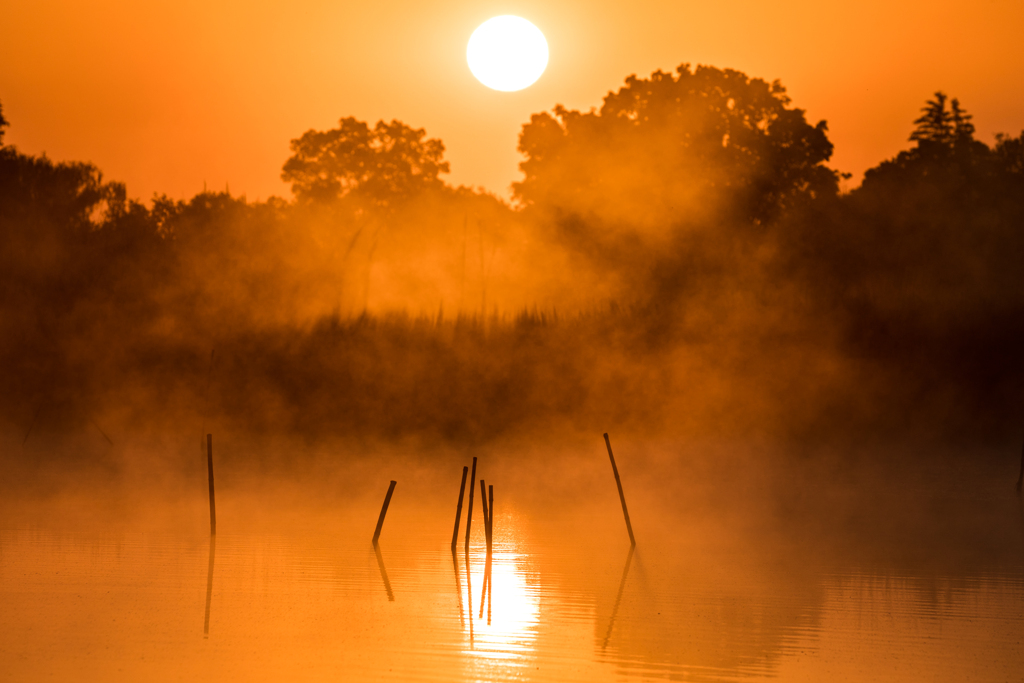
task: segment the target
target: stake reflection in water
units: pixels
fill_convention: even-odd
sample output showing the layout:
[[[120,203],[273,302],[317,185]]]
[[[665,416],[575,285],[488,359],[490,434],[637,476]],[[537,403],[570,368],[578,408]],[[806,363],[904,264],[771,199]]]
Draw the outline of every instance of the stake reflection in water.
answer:
[[[626,583],[631,563],[635,550],[635,546],[631,546],[628,552],[620,584],[609,622],[608,629],[602,645],[602,649],[606,649],[611,635]]]
[[[491,577],[492,567],[492,555],[489,551],[486,556],[484,581],[481,598],[480,613],[480,618],[483,619],[485,604],[484,606],[485,598],[487,605],[487,625],[491,626],[491,595],[493,591]]]
[[[481,593],[479,618],[482,619],[484,615],[485,604],[490,576],[491,564],[491,556],[489,552],[486,557],[483,581]]]
[[[473,614],[470,561],[470,556],[467,543],[465,554],[465,563],[467,579],[467,609],[469,629],[470,644],[471,650],[474,645]],[[472,492],[472,485],[470,489]],[[475,466],[475,458],[474,463]]]
[[[388,600],[393,602],[395,599],[385,566],[380,548],[379,543],[372,543],[377,561],[381,576],[388,598]]]
[[[208,575],[204,627],[204,637],[208,638],[209,632],[211,609],[215,551],[216,536],[211,534],[209,549]]]
[[[459,614],[462,627],[465,628],[465,619],[463,611],[463,602],[461,588],[461,580],[457,563],[457,553],[453,546],[452,553],[453,565],[456,583]]]

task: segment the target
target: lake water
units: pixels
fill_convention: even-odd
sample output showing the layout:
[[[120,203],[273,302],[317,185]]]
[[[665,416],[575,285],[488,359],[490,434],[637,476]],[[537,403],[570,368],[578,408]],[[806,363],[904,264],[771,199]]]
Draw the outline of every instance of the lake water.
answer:
[[[240,496],[228,486],[218,500],[218,533],[214,540],[204,531],[201,495],[177,523],[125,525],[100,531],[95,523],[6,521],[0,537],[0,681],[313,681],[326,680],[549,681],[656,680],[717,681],[1024,681],[1024,512],[1004,483],[953,498],[988,501],[986,517],[924,533],[913,522],[885,531],[885,515],[832,535],[819,529],[772,536],[778,516],[759,524],[757,511],[744,511],[745,522],[717,523],[650,490],[650,482],[635,482],[632,512],[639,545],[631,552],[613,485],[600,500],[579,500],[554,514],[541,503],[552,491],[531,494],[527,484],[497,488],[494,553],[487,560],[479,507],[474,514],[472,543],[467,554],[461,529],[457,553],[449,549],[454,512],[451,491],[436,492],[436,481],[422,478],[398,487],[376,552],[369,540],[387,481],[333,511],[314,500],[316,514],[281,511],[286,498]],[[993,542],[976,543],[986,533],[998,525]]]

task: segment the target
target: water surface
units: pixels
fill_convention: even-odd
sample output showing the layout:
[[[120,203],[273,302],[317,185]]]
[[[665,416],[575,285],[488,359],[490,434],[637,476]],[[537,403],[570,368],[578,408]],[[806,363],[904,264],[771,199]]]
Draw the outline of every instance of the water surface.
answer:
[[[573,479],[537,480],[495,467],[488,473],[499,483],[493,554],[487,556],[478,507],[468,553],[461,528],[456,553],[450,550],[455,493],[428,475],[400,483],[378,548],[369,541],[387,481],[336,504],[244,492],[247,484],[225,485],[218,503],[218,534],[213,540],[204,529],[203,489],[168,522],[113,525],[16,515],[0,531],[0,680],[157,681],[476,680],[899,681],[1006,681],[1024,678],[1024,511],[1002,481],[955,487],[940,496],[945,516],[903,481],[898,506],[878,512],[880,498],[850,514],[791,498],[780,508],[748,503],[737,513],[734,497],[690,491],[687,496],[655,477],[626,478],[639,545],[630,550],[613,484],[603,468],[597,478],[607,485],[600,495],[561,496]]]

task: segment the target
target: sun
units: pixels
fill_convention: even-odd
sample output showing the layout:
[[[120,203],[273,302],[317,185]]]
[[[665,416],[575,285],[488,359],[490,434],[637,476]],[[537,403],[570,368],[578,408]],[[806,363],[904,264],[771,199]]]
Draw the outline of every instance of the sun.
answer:
[[[549,55],[547,42],[542,32],[533,24],[525,19],[510,14],[491,18],[479,26],[470,37],[467,49],[467,59],[470,70],[481,83],[495,90],[507,92],[522,90],[538,80],[547,66]]]

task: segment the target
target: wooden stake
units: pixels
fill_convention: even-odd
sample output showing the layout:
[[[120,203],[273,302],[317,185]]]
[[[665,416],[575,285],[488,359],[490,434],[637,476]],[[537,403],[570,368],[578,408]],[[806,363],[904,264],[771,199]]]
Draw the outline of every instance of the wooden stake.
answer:
[[[625,519],[627,529],[631,542],[631,547],[636,545],[635,539],[631,525],[627,507],[619,474],[614,458],[608,434],[603,434],[606,444],[618,490],[619,495]]]
[[[1022,490],[1022,486],[1024,486],[1024,446],[1022,446],[1021,463],[1021,467],[1019,476],[1018,480],[1016,484],[1016,490],[1019,494]]]
[[[215,493],[214,490],[214,475],[212,449],[212,434],[207,434],[208,477],[209,481],[210,520],[211,526],[211,534],[215,536],[216,530]]]
[[[486,495],[486,489],[485,482],[482,478],[480,481],[481,497],[484,518],[485,532],[485,540],[488,554],[490,551],[490,537],[489,530],[490,526],[489,521],[490,519],[489,514],[488,503]]]
[[[463,468],[462,479],[458,501],[454,528],[451,546],[454,553],[457,542],[457,538],[460,522],[466,483],[469,468],[465,466]]]
[[[493,519],[494,515],[493,498],[493,485],[488,485],[488,528],[487,532],[488,544],[488,549],[490,550],[493,540]]]
[[[467,523],[465,543],[465,548],[468,553],[470,541],[471,523],[475,484],[476,481],[475,476],[477,466],[477,457],[473,458],[472,466],[471,481],[469,489],[469,505],[467,511]]]
[[[376,545],[380,536],[388,508],[397,482],[392,480],[389,486],[376,527],[375,532],[373,536],[372,543]]]

